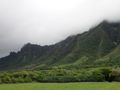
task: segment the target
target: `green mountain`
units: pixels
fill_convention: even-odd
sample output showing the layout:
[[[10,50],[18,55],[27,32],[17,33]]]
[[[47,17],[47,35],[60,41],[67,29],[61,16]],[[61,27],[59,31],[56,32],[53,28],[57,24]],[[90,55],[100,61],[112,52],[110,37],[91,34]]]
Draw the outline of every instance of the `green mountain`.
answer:
[[[81,34],[76,35],[68,37],[68,38],[60,42],[53,45],[47,46],[42,46],[28,43],[21,48],[21,50],[16,53],[15,52],[11,52],[10,55],[7,56],[0,59],[0,70],[7,70],[26,69],[37,69],[53,67],[61,67],[65,68],[67,67],[71,68],[75,67],[79,68],[90,67],[112,66],[120,66],[120,23],[112,23],[105,21],[103,21],[103,22],[96,26],[97,27],[92,28],[88,31]]]

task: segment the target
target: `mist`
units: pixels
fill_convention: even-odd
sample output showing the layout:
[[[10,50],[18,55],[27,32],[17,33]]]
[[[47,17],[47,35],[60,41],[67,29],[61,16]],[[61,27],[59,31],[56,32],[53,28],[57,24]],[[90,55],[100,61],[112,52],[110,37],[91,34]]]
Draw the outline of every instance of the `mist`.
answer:
[[[116,22],[120,20],[120,0],[0,0],[0,57],[6,56],[7,55],[12,51],[18,51],[25,44],[29,42],[32,43],[42,45],[49,45],[54,44],[62,40],[71,35],[81,33],[88,30],[92,27],[98,24],[104,20],[113,21],[111,22]]]

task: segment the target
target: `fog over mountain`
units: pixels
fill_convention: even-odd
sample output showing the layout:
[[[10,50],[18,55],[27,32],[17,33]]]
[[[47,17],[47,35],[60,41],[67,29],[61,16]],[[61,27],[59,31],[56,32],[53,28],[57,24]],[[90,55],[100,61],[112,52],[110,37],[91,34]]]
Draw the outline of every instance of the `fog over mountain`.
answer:
[[[71,35],[83,32],[105,20],[109,20],[110,21],[115,22],[120,20],[120,0],[0,0],[0,57],[7,55],[10,51],[18,51],[22,46],[28,42],[36,44],[44,45],[48,45],[53,44],[62,40]]]

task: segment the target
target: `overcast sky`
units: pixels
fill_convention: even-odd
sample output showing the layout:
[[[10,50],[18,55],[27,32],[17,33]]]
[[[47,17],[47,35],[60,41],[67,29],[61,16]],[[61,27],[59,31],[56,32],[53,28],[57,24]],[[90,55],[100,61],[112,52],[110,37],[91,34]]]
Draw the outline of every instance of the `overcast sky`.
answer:
[[[102,21],[102,20],[119,21],[120,19],[120,0],[0,0],[0,57],[7,55],[11,51],[17,51],[25,44],[29,42],[31,43],[43,45],[53,44],[60,41],[73,34],[81,33],[86,30],[87,30],[91,27],[96,25]]]

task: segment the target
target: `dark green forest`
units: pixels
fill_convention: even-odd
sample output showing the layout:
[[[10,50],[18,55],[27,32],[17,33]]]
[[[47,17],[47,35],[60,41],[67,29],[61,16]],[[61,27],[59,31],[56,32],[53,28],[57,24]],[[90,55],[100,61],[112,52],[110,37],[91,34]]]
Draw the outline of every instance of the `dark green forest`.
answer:
[[[120,71],[119,69],[103,68],[98,68],[94,69],[88,69],[76,70],[78,69],[71,70],[61,69],[45,70],[34,71],[30,70],[29,71],[27,70],[18,71],[14,72],[16,71],[6,72],[1,72],[0,77],[0,83],[22,83],[39,82],[56,82],[60,83],[71,82],[107,82],[118,81],[119,83],[120,79]]]

